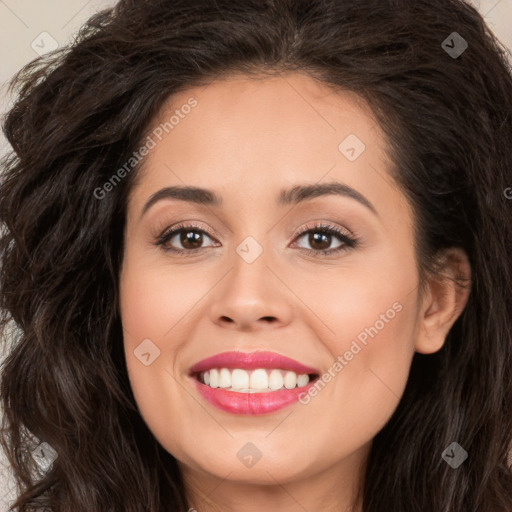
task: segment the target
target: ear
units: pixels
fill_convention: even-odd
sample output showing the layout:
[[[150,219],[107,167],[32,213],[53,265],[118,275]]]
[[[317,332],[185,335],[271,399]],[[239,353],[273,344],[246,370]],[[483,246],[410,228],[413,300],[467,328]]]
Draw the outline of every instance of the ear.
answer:
[[[441,349],[449,331],[462,312],[468,301],[471,285],[471,268],[465,251],[458,248],[451,248],[442,252],[438,258],[439,274],[429,277],[426,284],[419,311],[417,336],[415,346],[416,351],[423,354],[431,354]]]

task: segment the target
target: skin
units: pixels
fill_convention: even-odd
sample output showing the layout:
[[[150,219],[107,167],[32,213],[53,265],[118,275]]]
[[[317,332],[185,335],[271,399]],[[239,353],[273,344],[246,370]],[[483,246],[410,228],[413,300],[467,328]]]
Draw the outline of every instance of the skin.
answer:
[[[296,511],[359,510],[356,498],[372,439],[391,417],[405,388],[414,351],[429,354],[441,349],[448,331],[466,303],[468,293],[448,280],[431,279],[421,295],[413,235],[414,219],[410,205],[389,174],[385,137],[366,105],[354,93],[336,92],[307,76],[293,74],[255,80],[235,75],[173,95],[152,125],[156,127],[193,96],[199,104],[150,151],[129,198],[120,291],[127,368],[134,395],[145,422],[162,446],[179,460],[191,506],[200,512],[218,510],[244,512],[265,510]],[[257,416],[241,416],[221,411],[202,399],[188,374],[192,364],[225,350],[272,350],[326,373],[350,348],[352,341],[397,302],[402,308],[306,405],[296,403],[278,412]],[[280,190],[294,185],[333,182],[343,183],[358,191],[374,206],[376,213],[353,198],[334,195],[320,196],[299,204],[282,206],[276,202]],[[154,244],[159,235],[169,227],[184,221],[193,221],[214,235],[204,234],[202,248],[191,256],[174,254]],[[141,217],[143,206],[154,193],[165,187],[183,184],[208,188],[223,197],[222,206],[204,206],[174,199],[159,200]],[[319,250],[342,246],[335,235],[322,244],[298,233],[301,228],[313,227],[314,220],[350,231],[359,239],[359,245],[324,257]],[[445,273],[469,277],[469,265],[463,252],[451,250],[445,259]],[[350,134],[355,134],[367,147],[355,161],[349,161],[337,147]],[[250,265],[235,250],[248,235],[256,239],[264,252]],[[150,339],[161,354],[147,367],[133,353],[144,339]],[[236,455],[250,441],[261,453],[261,459],[248,469]],[[177,235],[169,245],[186,251]]]

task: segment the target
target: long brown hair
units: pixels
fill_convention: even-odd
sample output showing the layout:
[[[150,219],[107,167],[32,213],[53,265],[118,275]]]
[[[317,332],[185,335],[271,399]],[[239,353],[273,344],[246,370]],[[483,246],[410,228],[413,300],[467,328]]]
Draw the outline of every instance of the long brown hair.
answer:
[[[124,357],[118,291],[127,195],[133,185],[136,167],[100,199],[97,192],[140,146],[150,122],[171,94],[231,72],[253,75],[302,72],[341,90],[354,91],[369,102],[388,138],[396,179],[414,209],[418,228],[416,238],[418,263],[425,272],[435,272],[435,255],[453,245],[465,249],[472,267],[472,287],[468,305],[451,330],[443,348],[434,355],[415,354],[406,390],[395,413],[373,442],[364,482],[364,512],[506,512],[512,510],[512,476],[505,459],[512,431],[512,200],[512,81],[504,50],[474,8],[460,0],[123,0],[89,19],[72,45],[29,63],[12,81],[17,100],[4,121],[4,132],[14,150],[2,161],[0,199],[0,300],[3,345],[10,351],[2,367],[1,398],[4,411],[1,440],[19,487],[14,509],[23,512],[42,510],[84,512],[186,511],[188,507],[177,461],[160,446],[139,415],[128,381]],[[47,442],[58,454],[48,472],[38,471],[31,452],[41,442]],[[469,453],[468,460],[455,470],[440,455],[454,441]]]

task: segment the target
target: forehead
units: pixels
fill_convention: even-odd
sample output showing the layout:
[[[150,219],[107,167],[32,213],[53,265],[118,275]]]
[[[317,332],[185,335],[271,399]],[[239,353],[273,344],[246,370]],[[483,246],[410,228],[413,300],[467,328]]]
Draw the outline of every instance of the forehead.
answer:
[[[380,149],[384,142],[371,111],[362,98],[349,91],[337,91],[310,77],[298,74],[274,77],[250,78],[236,75],[175,94],[168,99],[150,124],[149,133],[157,144],[145,160],[154,163],[161,163],[162,158],[168,159],[171,148],[175,160],[185,156],[189,169],[196,162],[213,155],[217,158],[225,157],[228,148],[230,160],[235,167],[237,158],[247,160],[256,153],[267,161],[280,162],[291,159],[332,161],[333,156],[337,157],[340,151],[339,145],[350,133],[359,138],[367,148]]]
[[[247,150],[256,146],[265,155],[270,154],[274,160],[284,152],[291,150],[300,157],[316,150],[331,153],[338,151],[339,142],[349,131],[373,146],[382,145],[371,110],[361,97],[349,91],[338,91],[308,76],[294,74],[268,78],[251,78],[235,76],[178,93],[168,100],[153,123],[155,127],[165,128],[169,120],[180,121],[170,129],[169,125],[164,136],[169,134],[179,146],[187,142],[220,152],[228,144],[233,151],[235,143],[239,149],[238,153],[247,154]],[[198,105],[178,120],[173,114],[179,114],[182,109],[189,111],[186,106],[192,97]],[[244,143],[240,146],[238,142],[242,139]]]
[[[180,92],[170,97],[151,124],[148,132],[155,144],[145,159],[134,195],[137,204],[160,188],[175,184],[199,186],[217,190],[222,195],[229,195],[230,191],[258,197],[265,201],[277,195],[278,191],[299,182],[318,183],[322,181],[338,180],[354,188],[387,201],[390,189],[396,189],[396,185],[388,174],[389,165],[387,155],[386,139],[366,102],[358,95],[349,91],[338,91],[310,77],[298,74],[275,77],[253,78],[234,76]]]

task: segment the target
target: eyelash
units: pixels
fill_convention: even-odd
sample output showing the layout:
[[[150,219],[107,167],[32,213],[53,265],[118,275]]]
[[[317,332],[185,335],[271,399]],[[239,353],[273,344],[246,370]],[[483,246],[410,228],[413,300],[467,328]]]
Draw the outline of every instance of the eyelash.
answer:
[[[350,236],[345,232],[333,225],[320,223],[315,222],[313,226],[309,226],[299,231],[295,236],[294,240],[308,233],[313,232],[336,236],[344,244],[339,247],[332,249],[326,249],[320,250],[299,248],[309,255],[318,256],[321,254],[327,256],[357,247],[359,242],[358,238]],[[156,246],[161,246],[164,251],[171,252],[180,255],[190,256],[205,248],[188,249],[190,250],[172,248],[166,245],[175,235],[184,232],[197,232],[205,234],[214,239],[213,234],[194,223],[188,224],[180,224],[169,230],[163,232],[157,239],[155,243]]]

